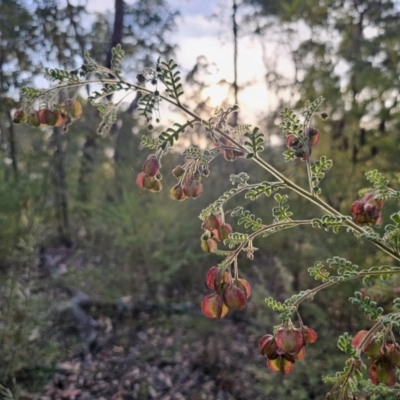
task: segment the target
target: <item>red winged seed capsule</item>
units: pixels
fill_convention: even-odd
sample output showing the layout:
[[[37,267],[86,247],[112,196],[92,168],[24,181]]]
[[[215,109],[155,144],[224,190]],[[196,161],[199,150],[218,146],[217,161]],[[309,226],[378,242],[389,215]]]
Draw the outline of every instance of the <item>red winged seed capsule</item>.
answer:
[[[311,127],[305,131],[309,138],[309,144],[310,146],[314,146],[317,145],[318,142],[320,137],[320,133],[316,128],[312,127]]]
[[[369,370],[369,374],[371,381],[374,385],[378,385],[382,383],[387,386],[393,386],[396,382],[396,376],[394,368],[390,364],[385,358],[383,358],[372,363]]]
[[[181,166],[177,166],[172,170],[172,174],[178,179],[180,179],[184,174],[185,173],[185,169]]]
[[[143,172],[142,172],[138,174],[136,181],[137,185],[142,189],[144,189],[144,181],[146,177],[146,174]]]
[[[400,346],[396,344],[397,345],[393,345],[389,344],[391,345],[387,345],[388,352],[388,356],[391,364],[399,368],[400,368]]]
[[[207,273],[206,277],[206,281],[207,285],[210,289],[215,290],[215,280],[220,270],[220,268],[216,266],[212,266]]]
[[[215,275],[214,284],[214,290],[215,290],[222,296],[227,288],[232,285],[232,278],[230,272],[219,268],[219,272]]]
[[[312,329],[306,326],[303,326],[301,330],[301,331],[303,335],[305,345],[307,343],[313,344],[317,339],[317,335],[316,332]]]
[[[238,279],[234,281],[234,285],[236,286],[245,293],[246,298],[249,298],[251,294],[251,289],[250,285],[248,281],[244,279]]]
[[[372,359],[379,359],[384,355],[382,349],[382,343],[380,342],[375,341],[375,338],[371,338],[368,343],[364,343],[361,349],[360,350],[365,353]],[[356,348],[360,345],[369,331],[367,330],[363,330],[361,331],[360,331],[353,337],[352,341],[352,345],[355,349]]]
[[[175,200],[182,201],[186,199],[187,197],[181,184],[179,183],[172,188],[171,187],[170,193],[170,197]]]
[[[158,192],[162,190],[162,184],[160,180],[150,177],[145,179],[145,187],[151,192]],[[146,187],[146,180],[148,179],[153,179],[152,183],[148,185],[150,186],[148,187]]]
[[[277,344],[280,350],[285,353],[297,354],[303,346],[303,336],[302,332],[298,329],[291,329],[279,328],[276,335]]]
[[[60,109],[63,113],[68,114],[74,118],[75,119],[79,118],[82,114],[82,106],[78,100],[74,100],[73,102],[69,99],[64,101],[61,105]]]
[[[59,127],[63,126],[67,121],[67,115],[60,111],[61,110],[57,110],[53,112],[56,114],[57,118],[56,122],[54,126]]]
[[[213,213],[210,213],[204,220],[204,228],[210,231],[212,231],[219,228],[221,224],[221,216]]]
[[[216,250],[218,246],[216,241],[212,239],[208,239],[206,240],[201,240],[201,247],[203,251],[207,253],[211,253],[215,251]]]
[[[40,124],[44,125],[53,126],[55,125],[58,119],[58,115],[55,112],[48,109],[42,109],[37,112],[37,114]]]
[[[142,170],[144,172],[148,175],[152,177],[156,176],[159,171],[160,167],[160,163],[156,156],[152,155],[150,155],[143,165]]]
[[[222,296],[217,293],[214,293],[207,295],[203,298],[201,306],[204,315],[209,318],[215,318],[220,319],[224,317],[229,311],[228,307],[224,304]]]
[[[279,372],[284,375],[290,373],[293,369],[294,363],[288,360],[281,356],[280,356],[275,359],[267,359],[267,366],[273,371]]]
[[[276,340],[274,336],[270,334],[267,334],[262,337],[259,342],[259,347],[261,354],[266,356],[269,358],[276,358],[275,355],[277,356],[276,352],[277,348]]]
[[[27,118],[27,123],[29,126],[38,127],[40,126],[40,122],[38,116],[37,117],[37,112],[33,113],[31,113]]]
[[[243,309],[245,306],[246,302],[246,298],[244,292],[243,292],[237,287],[233,285],[231,286],[230,286],[224,291],[223,296],[224,302],[226,306],[230,309]]]
[[[302,347],[295,357],[296,362],[297,361],[300,361],[304,359],[305,355],[305,349],[306,348]]]
[[[221,225],[218,229],[218,238],[222,241],[223,241],[229,237],[229,233],[230,235],[233,231],[233,230],[230,224],[221,224]]]
[[[203,190],[203,185],[195,179],[190,179],[192,180],[187,181],[183,187],[184,188],[184,192],[186,196],[194,199],[200,196]]]
[[[22,123],[26,121],[28,116],[22,109],[19,109],[15,111],[13,115],[13,123],[17,124]]]

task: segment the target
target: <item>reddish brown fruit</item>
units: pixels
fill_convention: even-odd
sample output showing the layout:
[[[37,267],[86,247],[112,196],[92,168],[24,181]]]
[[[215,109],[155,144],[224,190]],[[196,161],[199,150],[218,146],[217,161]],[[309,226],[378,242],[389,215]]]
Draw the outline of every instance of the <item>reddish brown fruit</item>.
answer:
[[[40,126],[40,122],[38,118],[36,111],[35,113],[30,114],[27,118],[27,123],[29,126],[38,127]]]
[[[243,309],[245,306],[246,302],[246,298],[244,292],[243,292],[237,287],[233,285],[224,290],[223,297],[225,305],[230,309]]]
[[[304,339],[304,343],[308,343],[312,344],[313,343],[317,340],[317,336],[316,332],[312,329],[306,326],[303,326],[301,330]]]
[[[396,344],[397,345],[393,345],[389,344],[391,345],[387,345],[388,352],[388,356],[391,364],[396,367],[400,368],[400,346]]]
[[[27,121],[28,115],[23,111],[25,110],[20,109],[18,110],[16,110],[13,115],[13,123],[17,124],[22,123]]]
[[[234,281],[234,284],[245,294],[246,298],[249,298],[251,294],[251,287],[248,281],[244,279],[238,279]]]
[[[387,386],[393,386],[396,382],[396,377],[394,368],[390,364],[387,359],[383,359],[372,363],[369,370],[369,374],[371,381],[374,385],[378,385],[381,383]]]
[[[56,122],[54,126],[59,127],[64,126],[68,119],[66,115],[67,114],[65,114],[59,110],[55,110],[57,111],[54,111],[57,117],[57,118]]]
[[[72,102],[73,101],[69,99],[64,101],[61,105],[60,110],[65,114],[69,114],[72,118],[76,119],[79,118],[82,114],[82,107],[79,101],[77,99]]]
[[[298,329],[291,329],[279,328],[276,335],[277,344],[282,353],[286,353],[297,354],[303,346],[303,337],[302,332]]]
[[[222,241],[223,241],[229,237],[229,233],[230,235],[233,231],[233,230],[230,224],[221,224],[221,225],[218,229],[218,238]]]
[[[220,269],[219,270],[215,277],[214,284],[214,289],[222,296],[227,288],[231,286],[232,284],[232,278],[230,272],[226,270]]]
[[[184,167],[178,166],[176,167],[172,170],[172,174],[178,179],[179,179],[184,175],[185,171]]]
[[[305,349],[306,348],[302,347],[295,357],[296,362],[297,361],[300,361],[304,359],[305,355]]]
[[[145,179],[145,187],[151,192],[158,192],[162,190],[162,184],[160,180],[150,177]],[[154,181],[148,185],[148,188],[146,185],[146,180],[149,179],[154,179]]]
[[[175,200],[182,201],[186,199],[187,197],[181,184],[180,185],[179,183],[172,188],[171,187],[170,193],[170,197]]]
[[[357,334],[353,337],[352,342],[352,346],[355,348],[357,348],[369,331],[367,330],[364,330],[357,332]],[[364,351],[366,346],[366,344],[365,343],[361,349],[361,351]]]
[[[160,167],[160,163],[156,156],[152,155],[150,155],[143,165],[142,170],[145,173],[151,177],[152,177],[156,176],[159,171]]]
[[[277,358],[277,352],[276,354],[277,347],[276,340],[274,336],[270,334],[267,334],[262,337],[259,342],[259,347],[261,354],[273,359]]]
[[[201,247],[204,252],[210,253],[214,252],[217,248],[217,244],[215,240],[211,239],[206,239],[208,240],[201,240]]]
[[[220,319],[224,317],[228,313],[229,309],[224,303],[222,297],[217,293],[214,293],[207,295],[203,298],[201,306],[204,315],[209,318],[213,318]]]
[[[320,133],[316,128],[312,127],[311,127],[307,129],[306,130],[306,134],[308,135],[309,139],[309,144],[310,146],[314,146],[317,145],[320,137]]]
[[[201,183],[194,179],[187,181],[183,187],[184,188],[184,192],[186,196],[194,199],[200,196],[203,190],[203,186]]]
[[[53,126],[56,124],[58,118],[57,114],[53,111],[48,109],[42,109],[37,112],[37,114],[40,124],[44,125]]]
[[[204,228],[210,231],[212,231],[219,228],[221,223],[221,217],[222,216],[211,213],[204,219]]]
[[[206,277],[206,281],[207,285],[210,289],[215,290],[215,280],[220,270],[220,268],[216,266],[212,266],[207,273]]]
[[[281,356],[280,356],[275,359],[267,359],[267,365],[270,369],[274,371],[279,372],[284,375],[290,373],[293,369],[294,363],[286,359]]]
[[[137,185],[142,189],[146,188],[144,187],[144,183],[146,176],[147,175],[143,172],[142,172],[138,174],[136,181]]]

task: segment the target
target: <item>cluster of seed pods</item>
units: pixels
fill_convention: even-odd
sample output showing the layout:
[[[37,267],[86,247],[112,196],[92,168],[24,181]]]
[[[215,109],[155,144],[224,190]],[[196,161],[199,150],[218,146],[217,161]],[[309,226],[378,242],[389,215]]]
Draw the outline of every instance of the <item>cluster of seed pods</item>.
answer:
[[[382,208],[384,204],[382,200],[375,198],[374,193],[366,193],[361,199],[357,200],[353,203],[351,208],[351,212],[353,216],[353,220],[356,224],[361,225],[365,224],[370,225],[379,225],[382,221]]]
[[[267,366],[272,370],[285,374],[289,373],[293,370],[294,362],[302,360],[305,356],[305,348],[306,344],[315,342],[317,338],[316,332],[312,329],[304,325],[300,328],[294,328],[280,327],[277,331],[275,335],[267,334],[262,337],[259,342],[259,347],[261,354],[267,358]]]
[[[195,164],[188,163],[187,165],[175,167],[172,171],[173,176],[178,179],[178,183],[170,189],[170,197],[175,200],[182,201],[188,198],[195,199],[201,195],[203,191],[202,177],[208,177],[210,172],[207,167],[200,167]]]
[[[306,137],[305,143],[302,143],[294,134],[288,135],[286,139],[286,143],[287,147],[292,148],[295,152],[295,156],[303,161],[307,160],[307,152],[309,157],[313,146],[317,145],[320,137],[320,133],[315,127],[309,127],[311,128],[306,128],[305,133],[305,139]]]
[[[157,155],[151,154],[147,159],[143,165],[142,170],[138,175],[136,181],[137,184],[141,189],[148,190],[151,192],[158,192],[162,190],[162,185],[161,181],[162,177],[159,171],[161,167],[160,161]]]
[[[207,272],[206,281],[208,287],[216,292],[206,295],[203,299],[201,304],[202,312],[206,317],[220,319],[227,315],[229,310],[240,309],[244,308],[251,293],[250,283],[246,280],[232,277],[231,272],[224,268],[214,266]]]
[[[358,348],[361,344],[361,351],[367,355],[370,361],[369,374],[370,379],[373,384],[377,385],[381,383],[387,386],[393,386],[396,382],[396,371],[400,366],[400,347],[397,343],[387,344],[381,339],[380,342],[375,334],[367,343],[362,343],[365,339],[369,331],[363,330],[357,333],[353,338],[352,343],[353,347]]]
[[[26,123],[30,126],[37,127],[42,126],[59,127],[70,124],[75,119],[79,118],[82,113],[82,106],[78,100],[65,100],[65,101],[52,108],[43,108],[37,111],[27,112],[23,109],[19,109],[14,112],[13,118],[13,122],[17,124],[22,123]]]
[[[201,238],[201,247],[204,252],[212,252],[216,250],[218,246],[217,243],[219,241],[223,241],[228,238],[233,231],[232,226],[222,221],[222,215],[218,214],[211,213],[205,218],[202,226],[205,230],[205,231]]]

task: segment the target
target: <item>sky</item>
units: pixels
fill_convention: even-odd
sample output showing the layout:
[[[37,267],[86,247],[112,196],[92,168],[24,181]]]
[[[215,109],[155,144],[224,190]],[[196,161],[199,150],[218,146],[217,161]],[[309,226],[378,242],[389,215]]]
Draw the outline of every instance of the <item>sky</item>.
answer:
[[[233,47],[231,19],[232,0],[168,0],[172,9],[178,9],[181,14],[177,22],[177,30],[174,34],[173,39],[178,45],[177,56],[176,60],[181,70],[183,75],[194,67],[198,56],[204,55],[210,64],[214,63],[213,75],[209,79],[211,86],[205,92],[210,98],[211,105],[218,106],[227,94],[228,88],[219,86],[218,82],[223,79],[229,82],[233,82],[234,75],[233,64]],[[240,37],[238,44],[238,84],[246,87],[240,90],[239,95],[240,116],[246,116],[246,120],[241,122],[253,124],[261,119],[276,103],[273,96],[269,96],[264,78],[265,70],[262,57],[262,47],[260,41],[246,37]],[[107,10],[112,11],[113,2],[100,2],[96,0],[88,0],[88,12],[103,12]],[[214,13],[220,17],[210,18]]]

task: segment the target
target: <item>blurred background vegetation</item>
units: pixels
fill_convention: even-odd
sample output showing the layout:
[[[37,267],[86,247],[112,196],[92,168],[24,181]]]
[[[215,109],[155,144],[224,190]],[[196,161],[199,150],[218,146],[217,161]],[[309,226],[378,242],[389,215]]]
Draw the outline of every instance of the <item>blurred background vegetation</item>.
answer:
[[[80,66],[85,49],[101,64],[110,65],[111,48],[120,43],[126,52],[125,74],[133,77],[144,67],[154,67],[157,58],[174,57],[177,44],[174,37],[179,11],[163,0],[115,1],[114,13],[88,15],[85,3],[66,0],[3,0],[0,4],[0,149],[1,153],[0,178],[0,383],[11,390],[16,398],[42,398],[213,399],[319,399],[329,390],[320,378],[342,368],[344,357],[336,349],[337,336],[347,331],[351,334],[368,327],[368,322],[346,299],[360,287],[389,311],[392,298],[400,291],[398,278],[368,283],[354,282],[325,291],[300,309],[305,323],[317,331],[319,337],[302,363],[296,364],[293,373],[283,378],[268,370],[257,350],[257,340],[280,322],[263,301],[269,295],[280,300],[316,284],[306,271],[316,261],[339,255],[364,268],[379,264],[392,264],[385,254],[347,234],[334,235],[305,227],[281,232],[254,244],[260,248],[252,262],[243,258],[239,265],[243,276],[250,281],[254,292],[246,310],[219,321],[207,321],[199,311],[201,298],[206,294],[205,273],[219,258],[201,252],[199,212],[230,187],[229,174],[247,171],[253,183],[270,179],[249,161],[226,162],[222,157],[213,163],[201,197],[195,201],[175,202],[169,199],[169,188],[175,184],[170,171],[184,160],[174,151],[163,159],[164,190],[160,194],[141,193],[134,182],[149,151],[141,149],[140,140],[146,124],[136,116],[137,98],[123,108],[109,135],[97,135],[99,118],[81,93],[85,113],[64,135],[58,128],[50,131],[12,124],[12,112],[21,105],[18,92],[23,85],[42,85],[44,66],[73,70]],[[221,13],[234,16],[237,30],[231,28],[232,44],[246,34],[266,42],[276,37],[289,56],[283,60],[294,73],[283,75],[278,53],[265,60],[265,83],[279,101],[275,110],[259,119],[259,125],[271,141],[279,132],[279,111],[289,104],[298,109],[307,101],[324,95],[323,109],[331,115],[328,121],[314,120],[323,135],[312,155],[327,154],[335,166],[322,183],[323,197],[347,216],[360,188],[367,186],[363,173],[376,167],[390,180],[392,187],[399,187],[400,97],[400,2],[392,0],[321,0],[295,1],[245,0],[222,3]],[[107,348],[117,346],[126,358],[136,348],[136,359],[125,359],[126,370],[134,371],[136,366],[151,365],[146,374],[121,388],[110,385],[86,398],[94,384],[61,379],[60,365],[70,360],[94,360],[101,355],[107,361]],[[187,74],[187,102],[205,118],[213,111],[203,93],[207,60],[203,58]],[[301,185],[306,185],[306,171],[301,161],[285,164],[282,158],[283,145],[267,146],[264,157]],[[251,204],[239,197],[230,206],[242,205],[264,221],[271,221],[272,200],[265,198]],[[291,194],[290,208],[301,219],[320,215],[320,211]],[[171,374],[170,384],[161,390],[154,378],[174,365],[187,371],[185,382]],[[197,144],[205,133],[187,133],[186,142]],[[385,221],[395,209],[395,204],[386,204]],[[239,122],[246,122],[245,116],[239,113]],[[122,374],[117,372],[113,379],[119,381]],[[144,331],[148,339],[140,341]]]

